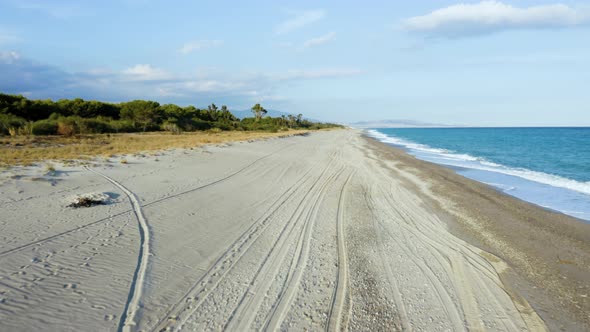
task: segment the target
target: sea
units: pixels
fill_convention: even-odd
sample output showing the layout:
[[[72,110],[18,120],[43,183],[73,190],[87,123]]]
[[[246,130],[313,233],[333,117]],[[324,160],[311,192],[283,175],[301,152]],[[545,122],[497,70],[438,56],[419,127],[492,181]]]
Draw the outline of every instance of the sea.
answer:
[[[528,202],[590,222],[590,127],[580,128],[527,128],[377,128],[366,130],[369,135],[382,142],[402,148],[419,159],[450,167],[462,176],[488,184],[503,192]]]

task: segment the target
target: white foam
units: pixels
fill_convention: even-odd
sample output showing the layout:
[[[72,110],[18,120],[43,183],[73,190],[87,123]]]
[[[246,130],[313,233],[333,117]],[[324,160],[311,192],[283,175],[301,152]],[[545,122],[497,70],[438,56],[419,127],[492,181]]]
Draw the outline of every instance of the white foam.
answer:
[[[465,154],[459,154],[448,150],[432,148],[425,145],[412,142],[386,135],[375,130],[368,130],[367,133],[374,138],[386,143],[402,146],[408,149],[411,153],[426,157],[430,161],[441,164],[500,173],[514,176],[555,187],[563,188],[590,195],[590,182],[582,182],[555,175],[545,173],[522,168],[513,168],[509,167]]]

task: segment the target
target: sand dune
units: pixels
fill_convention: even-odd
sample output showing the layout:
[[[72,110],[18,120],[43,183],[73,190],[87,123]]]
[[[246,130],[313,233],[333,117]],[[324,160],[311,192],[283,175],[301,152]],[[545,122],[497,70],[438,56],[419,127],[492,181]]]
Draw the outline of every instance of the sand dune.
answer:
[[[524,298],[513,292],[500,275],[511,269],[502,259],[457,237],[416,187],[429,187],[431,183],[395,160],[384,161],[373,146],[356,131],[319,132],[306,137],[294,137],[189,150],[171,150],[156,156],[127,157],[128,164],[100,163],[87,167],[57,168],[63,173],[41,181],[38,168],[17,169],[2,173],[0,237],[0,323],[3,331],[60,330],[127,330],[131,331],[192,330],[429,330],[540,331],[546,329],[544,322]],[[75,209],[65,207],[69,196],[91,192],[106,192],[113,198],[111,204]]]

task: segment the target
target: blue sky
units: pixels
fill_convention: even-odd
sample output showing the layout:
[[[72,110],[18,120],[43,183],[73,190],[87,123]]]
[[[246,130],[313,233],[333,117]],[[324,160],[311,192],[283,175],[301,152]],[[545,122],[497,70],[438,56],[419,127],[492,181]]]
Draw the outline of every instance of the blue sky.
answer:
[[[290,3],[274,1],[177,1],[139,0],[103,1],[77,0],[0,0],[0,92],[22,94],[35,99],[83,98],[117,102],[140,98],[186,105],[225,104],[234,109],[246,109],[258,101],[267,108],[302,114],[315,119],[335,121],[406,119],[449,124],[482,125],[590,125],[590,1],[364,1],[299,1]]]

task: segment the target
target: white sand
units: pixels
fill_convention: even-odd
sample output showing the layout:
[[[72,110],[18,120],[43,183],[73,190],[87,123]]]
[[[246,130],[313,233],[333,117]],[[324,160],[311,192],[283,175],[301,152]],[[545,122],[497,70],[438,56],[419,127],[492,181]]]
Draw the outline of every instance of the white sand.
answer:
[[[296,137],[191,150],[172,150],[156,156],[126,157],[128,164],[112,162],[90,167],[57,167],[57,174],[32,181],[43,172],[42,168],[15,169],[0,175],[0,331],[75,331],[146,330],[246,330],[250,329],[335,330],[495,330],[499,331],[544,330],[544,324],[525,301],[514,302],[497,274],[508,266],[449,233],[446,226],[406,184],[429,186],[426,182],[399,168],[404,177],[394,176],[395,161],[379,161],[355,131],[334,131]],[[108,193],[110,204],[76,209],[66,207],[71,196],[87,193]]]

